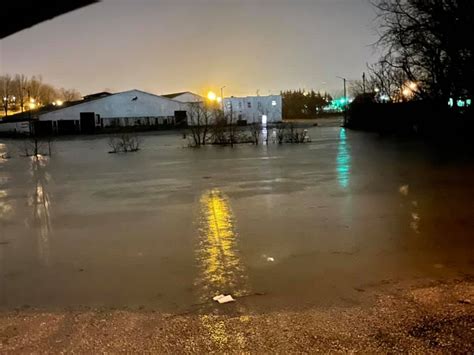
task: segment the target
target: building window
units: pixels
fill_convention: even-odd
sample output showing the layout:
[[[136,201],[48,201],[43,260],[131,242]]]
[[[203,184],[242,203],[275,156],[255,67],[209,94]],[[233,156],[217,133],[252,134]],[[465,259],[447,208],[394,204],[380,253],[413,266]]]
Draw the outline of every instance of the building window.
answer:
[[[239,106],[238,104],[240,110],[241,108],[242,110],[242,102],[239,102]]]
[[[247,102],[247,107],[250,108],[251,108],[251,102]]]
[[[276,106],[277,104],[275,100],[272,101],[272,106]]]

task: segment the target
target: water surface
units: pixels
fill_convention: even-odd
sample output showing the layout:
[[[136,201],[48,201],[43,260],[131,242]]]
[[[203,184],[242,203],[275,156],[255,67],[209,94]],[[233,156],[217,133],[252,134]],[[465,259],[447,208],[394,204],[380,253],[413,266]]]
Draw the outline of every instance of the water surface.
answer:
[[[170,133],[144,136],[141,152],[126,154],[108,154],[107,138],[101,136],[58,140],[54,144],[52,158],[31,159],[18,156],[19,141],[1,140],[0,155],[7,150],[12,158],[0,160],[0,304],[4,309],[27,305],[43,307],[86,306],[143,306],[174,312],[204,302],[219,293],[230,293],[238,297],[261,294],[266,296],[242,298],[240,303],[254,310],[275,310],[363,302],[362,292],[387,283],[405,280],[450,278],[473,273],[474,215],[474,164],[465,160],[441,159],[435,152],[418,142],[381,138],[376,135],[345,130],[337,125],[310,128],[311,144],[285,145],[188,148],[180,135]]]

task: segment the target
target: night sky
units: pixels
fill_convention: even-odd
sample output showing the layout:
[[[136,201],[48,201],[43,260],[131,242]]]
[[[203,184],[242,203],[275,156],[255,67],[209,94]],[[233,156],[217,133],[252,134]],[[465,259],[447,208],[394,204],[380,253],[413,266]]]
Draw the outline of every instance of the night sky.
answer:
[[[371,45],[375,41],[374,12],[368,0],[106,0],[58,17],[12,35],[1,41],[1,73],[41,74],[44,81],[59,87],[76,88],[84,95],[106,89],[114,92],[135,88],[159,94],[188,90],[203,94],[209,90],[217,91],[226,84],[225,95],[254,95],[258,89],[260,94],[277,93],[282,89],[313,88],[336,93],[343,84],[336,76],[358,79],[369,63],[377,58]]]

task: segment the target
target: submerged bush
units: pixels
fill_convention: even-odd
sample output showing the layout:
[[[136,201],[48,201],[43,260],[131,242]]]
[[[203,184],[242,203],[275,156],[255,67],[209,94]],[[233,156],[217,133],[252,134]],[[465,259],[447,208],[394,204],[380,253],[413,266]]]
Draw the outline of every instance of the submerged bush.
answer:
[[[141,141],[138,136],[127,133],[124,133],[116,136],[111,136],[108,143],[112,150],[108,153],[129,152],[135,152],[140,149]]]

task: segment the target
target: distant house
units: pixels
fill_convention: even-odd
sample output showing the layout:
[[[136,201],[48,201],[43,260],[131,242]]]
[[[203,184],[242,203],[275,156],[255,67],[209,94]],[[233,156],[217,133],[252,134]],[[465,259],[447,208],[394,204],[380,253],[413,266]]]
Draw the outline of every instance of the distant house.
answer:
[[[203,97],[194,93],[187,91],[185,92],[181,92],[162,95],[164,97],[178,101],[185,103],[200,103],[204,101]]]
[[[229,115],[231,114],[234,120],[244,121],[247,123],[260,123],[264,124],[269,123],[276,123],[282,121],[282,97],[279,95],[271,95],[267,96],[258,96],[236,97],[224,98],[224,112]]]

